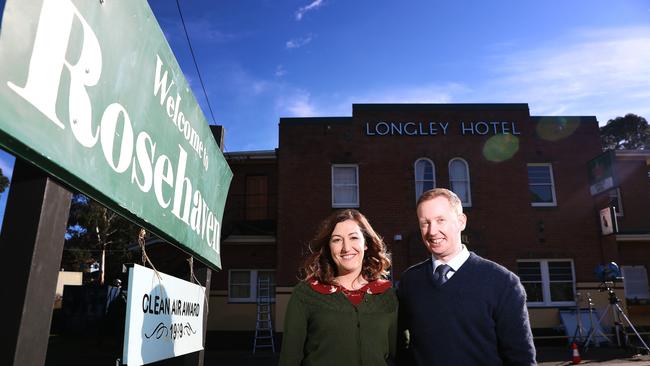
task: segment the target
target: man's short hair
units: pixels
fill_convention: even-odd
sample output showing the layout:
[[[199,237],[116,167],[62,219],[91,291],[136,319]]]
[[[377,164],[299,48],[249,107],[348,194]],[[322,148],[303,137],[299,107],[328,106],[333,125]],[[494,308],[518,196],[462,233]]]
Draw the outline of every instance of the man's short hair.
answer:
[[[438,197],[444,197],[448,200],[450,204],[456,211],[459,215],[463,213],[462,202],[459,198],[454,192],[444,188],[435,188],[424,192],[419,198],[416,205],[416,208],[420,206],[421,203],[434,199]]]

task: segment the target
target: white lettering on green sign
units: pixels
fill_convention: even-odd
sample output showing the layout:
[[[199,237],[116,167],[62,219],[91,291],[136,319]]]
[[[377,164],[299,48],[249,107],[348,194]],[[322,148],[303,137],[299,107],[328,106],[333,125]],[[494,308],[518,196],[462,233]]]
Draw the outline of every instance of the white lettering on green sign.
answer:
[[[21,14],[29,14],[29,18],[9,19],[13,26],[19,22],[34,24],[33,43],[21,53],[22,57],[13,59],[6,53],[18,33],[17,27],[5,28],[1,46],[3,61],[20,71],[0,72],[6,82],[0,103],[0,124],[2,131],[35,150],[42,146],[44,158],[39,155],[33,160],[54,162],[75,174],[85,183],[119,203],[122,208],[135,208],[143,226],[153,221],[155,227],[212,264],[219,265],[220,219],[231,174],[224,159],[213,152],[218,149],[191,93],[158,28],[152,28],[152,37],[147,44],[162,39],[163,45],[148,53],[140,53],[142,36],[124,39],[122,44],[132,46],[127,57],[111,55],[115,50],[109,46],[103,47],[103,42],[121,42],[94,30],[95,21],[105,26],[107,18],[96,16],[108,14],[106,6],[122,15],[132,10],[133,18],[119,18],[125,21],[139,20],[150,26],[151,13],[145,1],[105,4],[80,2],[77,7],[72,0],[43,0],[37,23],[31,6]],[[140,83],[118,79],[131,77],[135,69],[146,83],[146,89]],[[209,157],[219,157],[215,166],[221,169],[216,177]],[[88,163],[88,171],[80,171],[75,160]],[[67,141],[65,149],[50,148],[60,142]],[[173,233],[164,229],[174,221]],[[29,63],[24,74],[22,65],[28,57]],[[15,11],[19,4],[11,3],[7,7]],[[80,10],[100,12],[91,16]],[[113,172],[111,176],[103,176],[104,171]],[[17,102],[23,109],[12,109]],[[70,151],[78,156],[71,160]],[[44,140],[41,131],[48,131]],[[213,191],[219,192],[217,201]]]

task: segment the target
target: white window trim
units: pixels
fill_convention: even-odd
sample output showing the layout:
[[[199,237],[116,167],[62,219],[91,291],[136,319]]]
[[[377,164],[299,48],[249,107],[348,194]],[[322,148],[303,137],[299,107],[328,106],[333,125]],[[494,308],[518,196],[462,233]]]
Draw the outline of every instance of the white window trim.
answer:
[[[531,202],[531,207],[553,207],[557,206],[554,177],[552,165],[551,163],[528,163],[527,168],[530,166],[549,166],[549,173],[551,182],[550,184],[551,186],[552,202]],[[548,185],[546,184],[534,184],[529,181],[528,184],[531,185]],[[528,171],[527,174],[528,176]]]
[[[236,268],[228,270],[228,303],[253,303],[257,302],[257,286],[258,272],[272,272],[276,273],[276,269],[255,269]],[[246,271],[250,272],[250,282],[249,286],[250,292],[250,297],[246,298],[232,298],[230,294],[231,294],[231,273],[234,271],[239,272]],[[276,293],[272,292],[270,301],[273,303],[275,302],[275,294]]]
[[[359,184],[360,186],[359,168],[357,164],[332,164],[331,169],[331,200],[333,208],[358,208],[360,205]],[[334,168],[342,168],[344,167],[354,167],[356,176],[356,192],[357,202],[341,203],[335,203],[334,194],[335,191],[334,186]]]
[[[617,217],[623,217],[624,215],[621,192],[619,187],[612,189],[608,191],[607,192],[608,195],[612,191],[616,191],[617,205],[615,208],[615,212]],[[613,196],[609,196],[610,197],[612,197]]]
[[[433,188],[437,188],[436,181],[436,172],[435,165],[431,159],[425,157],[421,157],[417,159],[416,160],[413,164],[414,172],[415,191],[414,189],[416,197],[415,196],[416,203],[419,198],[420,198],[417,193],[417,187],[418,183],[429,181],[427,180],[419,180],[417,176],[417,166],[418,162],[422,161],[426,161],[430,163],[432,168],[432,176]]]
[[[550,301],[551,297],[550,288],[550,282],[548,266],[548,262],[571,262],[573,293],[576,294],[576,288],[575,265],[572,259],[521,259],[516,262],[533,262],[540,263],[540,268],[542,279],[542,290],[544,301],[542,302],[526,302],[528,307],[538,307],[561,306],[576,306],[575,298],[573,301]]]
[[[452,187],[452,181],[461,181],[459,180],[452,180],[451,173],[451,163],[457,160],[460,161],[464,164],[466,174],[467,182],[467,196],[468,202],[462,202],[462,207],[472,207],[471,188],[470,176],[469,171],[469,165],[465,159],[458,157],[456,157],[451,159],[448,163],[448,168],[450,183],[450,190]]]

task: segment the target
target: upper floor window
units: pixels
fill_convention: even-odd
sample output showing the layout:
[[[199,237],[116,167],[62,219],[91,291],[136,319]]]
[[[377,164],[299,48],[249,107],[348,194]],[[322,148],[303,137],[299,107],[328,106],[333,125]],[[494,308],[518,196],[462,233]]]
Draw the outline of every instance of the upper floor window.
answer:
[[[470,207],[472,203],[471,202],[470,181],[468,165],[465,159],[459,158],[450,159],[449,166],[450,189],[460,198],[463,207]]]
[[[528,171],[529,188],[531,195],[531,206],[557,206],[554,184],[554,181],[552,169],[552,165],[548,163],[532,163],[527,165]]]
[[[246,176],[246,205],[245,212],[246,220],[264,220],[268,219],[268,180],[267,176],[260,175]]]
[[[517,262],[518,270],[518,274],[525,289],[528,305],[539,306],[568,306],[575,305],[575,282],[573,261],[566,259],[551,260],[521,260]]]
[[[258,296],[270,296],[271,301],[275,300],[275,270],[258,270],[232,269],[229,272],[229,279],[228,300],[231,302],[253,302],[257,301]]]
[[[338,208],[351,207],[359,207],[359,195],[358,172],[358,165],[354,164],[334,164],[332,167],[332,207]]]
[[[609,199],[609,205],[610,207],[614,207],[615,209],[616,216],[623,216],[623,209],[620,188],[614,188],[610,190],[607,192]]]
[[[416,200],[426,191],[435,188],[436,186],[434,165],[432,161],[426,158],[421,158],[415,161],[415,186]]]

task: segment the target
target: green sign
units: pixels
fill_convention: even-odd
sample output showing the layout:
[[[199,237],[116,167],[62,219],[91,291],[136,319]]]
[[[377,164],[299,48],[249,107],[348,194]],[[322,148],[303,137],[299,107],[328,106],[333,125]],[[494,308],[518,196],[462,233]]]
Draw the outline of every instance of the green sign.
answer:
[[[220,231],[226,197],[232,174],[146,0],[10,0],[6,4],[0,30],[0,145],[197,257],[213,268],[220,268]]]
[[[614,173],[615,159],[615,155],[614,151],[609,151],[601,154],[597,157],[588,162],[588,167],[590,190],[591,195],[593,196],[618,186],[618,184]]]

